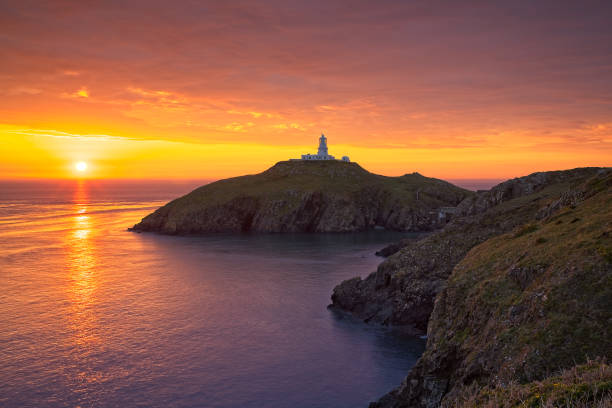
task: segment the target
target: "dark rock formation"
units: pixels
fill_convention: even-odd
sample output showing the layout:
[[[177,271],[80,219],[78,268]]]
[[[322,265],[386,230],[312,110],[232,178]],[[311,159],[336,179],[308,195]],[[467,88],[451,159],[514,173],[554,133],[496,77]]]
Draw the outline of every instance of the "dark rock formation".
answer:
[[[389,244],[380,250],[375,253],[378,256],[384,257],[388,257],[396,253],[412,243],[417,239],[413,238],[406,238],[397,242]]]
[[[472,406],[470,396],[477,389],[503,389],[510,384],[541,380],[558,370],[574,366],[594,357],[612,355],[612,279],[612,172],[608,169],[578,169],[564,172],[542,173],[505,183],[474,198],[469,198],[460,205],[464,215],[454,220],[442,230],[403,248],[384,262],[377,271],[364,280],[357,278],[344,282],[335,289],[333,297],[334,304],[368,320],[392,324],[408,324],[421,329],[427,324],[428,343],[426,351],[400,386],[370,406],[380,408],[458,406]]]
[[[598,173],[601,169],[589,168],[561,172],[539,173],[505,182],[491,189],[466,198],[458,207],[462,216],[457,217],[442,229],[419,241],[403,241],[398,244],[399,250],[378,266],[377,271],[369,275],[366,279],[354,278],[340,284],[334,289],[331,306],[350,312],[366,321],[394,325],[410,325],[413,329],[425,331],[432,311],[435,297],[444,286],[455,265],[464,258],[470,249],[492,237],[509,231],[541,216],[543,210],[558,202],[560,196],[571,194],[572,186]]]
[[[457,215],[472,215],[482,213],[488,209],[509,200],[520,197],[528,196],[555,185],[559,185],[563,188],[569,182],[585,179],[602,170],[601,168],[580,168],[563,171],[537,172],[527,176],[508,180],[486,191],[480,191],[475,195],[469,197],[460,204],[457,209]]]
[[[442,226],[435,209],[456,205],[471,193],[441,180],[424,177],[416,173],[397,177],[386,177],[369,173],[357,164],[334,161],[288,161],[279,163],[260,174],[223,180],[198,188],[189,194],[171,202],[144,218],[133,230],[138,231],[151,231],[169,234],[183,234],[217,232],[337,232],[367,230],[377,226],[392,230],[411,231],[429,230]]]
[[[612,190],[608,189],[586,199],[573,208],[563,207],[551,218],[544,219],[524,233],[511,232],[491,239],[473,249],[455,268],[444,289],[438,294],[428,329],[427,350],[399,388],[383,398],[371,407],[419,407],[458,406],[468,399],[474,387],[502,388],[512,382],[524,383],[541,380],[553,373],[598,356],[609,357],[612,353],[612,236]],[[608,176],[608,184],[612,187],[612,177]],[[542,236],[548,239],[536,244]]]

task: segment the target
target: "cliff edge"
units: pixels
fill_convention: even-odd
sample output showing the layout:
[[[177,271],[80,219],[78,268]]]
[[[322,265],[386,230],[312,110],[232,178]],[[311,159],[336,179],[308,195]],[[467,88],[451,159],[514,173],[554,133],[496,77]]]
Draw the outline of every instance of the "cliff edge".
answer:
[[[220,232],[345,232],[366,230],[379,226],[390,230],[411,231],[431,230],[444,224],[437,210],[443,207],[453,207],[473,193],[441,180],[425,177],[417,173],[396,177],[387,177],[370,173],[357,164],[337,161],[284,161],[259,174],[221,180],[201,187],[188,194],[169,203],[146,217],[132,228],[136,231],[149,231],[167,234],[186,234]]]
[[[367,278],[347,280],[333,290],[333,305],[370,321],[409,326],[427,332],[428,340],[426,351],[399,387],[370,406],[378,408],[423,407],[452,407],[577,406],[604,406],[612,400],[612,372],[605,362],[612,354],[612,193],[612,171],[607,168],[584,168],[565,171],[538,173],[511,180],[467,198],[458,207],[459,216],[442,229],[419,241],[406,243]]]

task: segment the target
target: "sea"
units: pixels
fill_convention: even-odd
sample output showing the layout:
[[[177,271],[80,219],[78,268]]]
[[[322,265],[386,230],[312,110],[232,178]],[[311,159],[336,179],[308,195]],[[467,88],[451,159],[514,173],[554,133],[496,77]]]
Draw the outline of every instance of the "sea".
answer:
[[[270,408],[364,407],[398,385],[425,349],[425,340],[393,329],[365,323],[327,308],[334,286],[347,278],[369,275],[382,260],[374,251],[407,235],[385,231],[348,234],[223,234],[183,237],[131,232],[127,229],[164,203],[195,188],[196,182],[122,182],[83,180],[61,181],[0,182],[0,407],[150,407]]]

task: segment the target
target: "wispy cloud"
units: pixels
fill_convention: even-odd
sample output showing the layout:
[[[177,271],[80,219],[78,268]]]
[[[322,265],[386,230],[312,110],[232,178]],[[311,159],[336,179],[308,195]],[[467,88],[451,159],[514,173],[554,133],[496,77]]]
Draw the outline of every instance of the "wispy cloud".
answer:
[[[8,17],[1,16],[4,37],[11,39],[9,46],[1,49],[0,92],[9,97],[0,98],[0,121],[11,125],[58,129],[112,129],[119,134],[193,143],[256,143],[310,145],[320,130],[330,136],[330,143],[375,148],[457,150],[457,158],[478,163],[497,163],[501,158],[521,156],[526,149],[577,158],[576,150],[587,151],[592,156],[609,151],[612,84],[612,56],[609,49],[612,42],[612,2],[476,2],[478,14],[464,4],[386,0],[352,3],[349,8],[327,1],[291,2],[272,0],[251,4],[247,2],[188,2],[177,8],[161,0],[136,0],[132,2],[69,2],[64,7],[29,7],[27,2],[15,2]],[[29,132],[55,137],[109,140],[118,136],[68,134],[50,131]],[[70,126],[84,117],[92,127]],[[471,148],[488,149],[488,155],[476,156]],[[433,156],[427,160],[443,162],[443,156]]]
[[[22,86],[18,86],[20,87],[15,87],[8,90],[8,95],[37,95],[42,93],[43,91],[40,89],[32,87]]]
[[[312,122],[308,127],[298,124],[300,123],[280,123],[282,124],[278,124],[272,125],[273,128],[282,130],[293,129],[303,131],[307,131],[309,127],[312,127]]]
[[[228,124],[223,127],[224,130],[228,130],[234,132],[246,132],[248,128],[255,126],[256,125],[252,122],[242,123],[237,122],[233,122],[233,123]]]
[[[147,90],[140,88],[128,87],[127,90],[128,91],[135,94],[146,97],[160,98],[165,97],[172,95],[172,93],[167,91],[163,91],[157,90],[158,91]]]
[[[86,99],[90,97],[90,93],[87,87],[80,87],[80,88],[70,93],[65,92],[61,94],[62,97],[67,98],[82,99]]]
[[[132,138],[123,136],[119,136],[99,134],[78,134],[48,129],[20,129],[16,130],[6,130],[7,133],[30,136],[45,137],[64,139],[76,139],[92,141],[103,141],[130,140],[144,140],[142,139]]]
[[[277,113],[264,112],[250,111],[243,111],[232,109],[225,111],[229,114],[238,115],[248,115],[252,117],[257,119],[262,118],[279,118],[282,116]]]

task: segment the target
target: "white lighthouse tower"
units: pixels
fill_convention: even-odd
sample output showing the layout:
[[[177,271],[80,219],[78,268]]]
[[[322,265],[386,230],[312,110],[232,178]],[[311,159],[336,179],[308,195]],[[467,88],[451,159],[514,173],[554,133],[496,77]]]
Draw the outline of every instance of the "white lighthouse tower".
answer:
[[[322,133],[320,138],[319,139],[318,156],[320,156],[324,157],[329,156],[328,154],[327,139],[323,133]],[[333,159],[333,157],[330,158]]]
[[[312,154],[305,154],[301,155],[301,160],[336,160],[334,156],[329,155],[328,151],[327,140],[326,136],[322,133],[319,139],[318,151],[316,155]],[[349,162],[350,160],[347,156],[343,156],[342,161]]]

